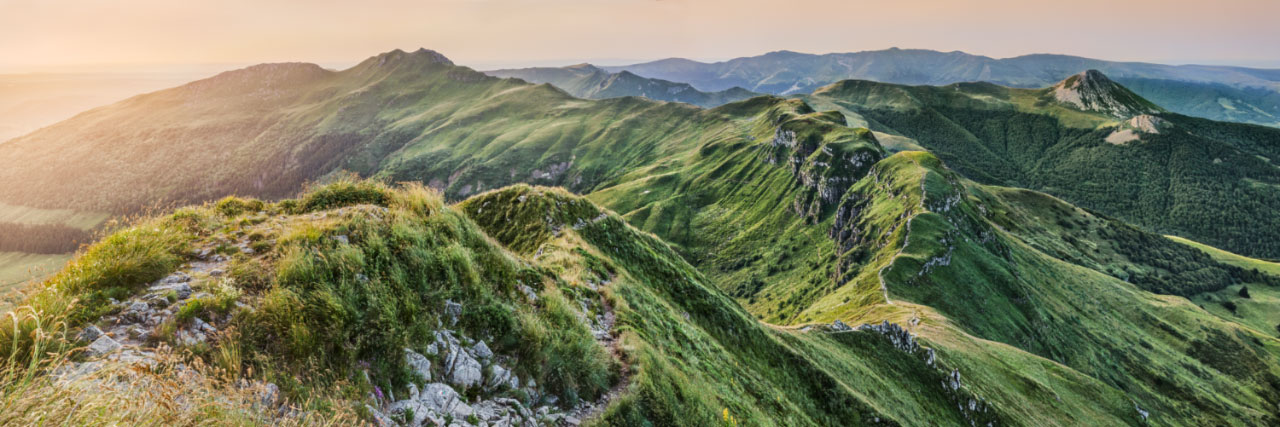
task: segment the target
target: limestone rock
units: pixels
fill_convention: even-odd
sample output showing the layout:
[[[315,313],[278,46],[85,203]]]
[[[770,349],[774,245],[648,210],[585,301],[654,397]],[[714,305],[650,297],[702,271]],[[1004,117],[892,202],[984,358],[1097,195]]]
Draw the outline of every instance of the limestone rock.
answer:
[[[464,388],[479,386],[482,380],[482,365],[459,347],[455,347],[448,352],[444,363],[445,373],[448,382],[453,385]]]
[[[110,337],[103,335],[93,341],[86,349],[87,354],[92,357],[104,355],[118,350],[121,348],[121,344]]]
[[[77,340],[84,342],[92,342],[96,340],[104,334],[97,326],[93,325],[89,325],[82,330],[77,336]]]
[[[462,313],[462,305],[450,300],[446,300],[444,309],[444,313],[449,322],[449,326],[455,326]]]
[[[472,351],[475,357],[480,360],[487,360],[493,357],[495,355],[493,353],[483,341],[479,341],[473,346]]]
[[[424,356],[410,349],[404,349],[405,354],[406,364],[413,372],[421,376],[426,381],[432,381],[431,368],[431,361]]]

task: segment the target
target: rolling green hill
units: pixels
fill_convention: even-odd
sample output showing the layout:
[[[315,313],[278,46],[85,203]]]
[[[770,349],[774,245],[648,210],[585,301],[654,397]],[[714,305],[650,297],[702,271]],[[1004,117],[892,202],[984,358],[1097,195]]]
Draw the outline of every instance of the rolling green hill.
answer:
[[[872,129],[905,137],[936,154],[961,173],[984,183],[1022,187],[1044,191],[1086,208],[1114,216],[1160,232],[1187,236],[1229,250],[1260,257],[1280,256],[1272,230],[1280,230],[1274,210],[1280,206],[1276,185],[1280,183],[1280,170],[1272,162],[1280,153],[1280,131],[1259,126],[1215,122],[1168,113],[1107,80],[1110,90],[1094,91],[1114,103],[1112,107],[1092,108],[1093,104],[1064,102],[1059,88],[1071,83],[1071,78],[1055,87],[1043,89],[1012,89],[983,83],[942,86],[901,86],[862,81],[846,81],[817,90],[809,99],[813,104],[830,106],[866,122]]]
[[[81,252],[66,269],[31,290],[42,325],[111,326],[161,316],[143,334],[121,329],[128,345],[174,344],[216,367],[278,385],[283,396],[322,416],[412,417],[428,413],[417,391],[454,392],[468,405],[515,405],[548,409],[538,420],[581,416],[621,425],[1011,424],[1016,425],[1267,425],[1280,420],[1280,345],[1264,311],[1280,279],[1152,233],[1165,225],[1130,226],[1122,200],[1155,203],[1163,197],[1239,198],[1233,185],[1250,184],[1252,200],[1233,200],[1221,210],[1150,210],[1196,224],[1202,214],[1227,223],[1235,212],[1275,196],[1267,170],[1241,167],[1231,174],[1177,175],[1186,188],[1140,174],[1174,170],[1170,158],[1198,168],[1217,164],[1197,152],[1161,157],[1170,152],[1202,150],[1240,166],[1275,149],[1265,127],[1228,125],[1170,114],[1093,72],[1047,89],[1011,89],[984,83],[924,88],[846,81],[804,98],[757,97],[709,109],[633,98],[582,100],[553,87],[489,77],[425,50],[382,54],[341,72],[296,63],[253,67],[91,111],[0,148],[3,178],[30,180],[31,187],[0,189],[0,201],[17,206],[125,212],[147,202],[202,203],[134,224]],[[1,351],[41,354],[35,320],[0,329]],[[1260,304],[1232,314],[1194,303],[1246,286],[1258,290]],[[192,319],[241,335],[197,340],[192,333],[209,330]],[[411,182],[400,188],[347,178],[343,170],[384,181]],[[1168,192],[1135,199],[1125,185]],[[405,347],[425,356],[427,376],[405,353]],[[1272,214],[1230,226],[1262,229]],[[1075,176],[1065,172],[1101,174],[1063,191]],[[311,180],[327,182],[299,195],[293,186]],[[279,201],[230,198],[208,203],[232,192]],[[897,148],[887,149],[875,132],[894,136]]]
[[[641,77],[626,71],[611,73],[588,63],[557,68],[533,68],[494,70],[484,72],[492,77],[517,78],[533,83],[549,83],[577,97],[591,99],[600,99],[630,96],[637,96],[662,101],[681,102],[704,107],[712,107],[760,95],[737,87],[714,92],[706,92],[700,91],[687,84]]]

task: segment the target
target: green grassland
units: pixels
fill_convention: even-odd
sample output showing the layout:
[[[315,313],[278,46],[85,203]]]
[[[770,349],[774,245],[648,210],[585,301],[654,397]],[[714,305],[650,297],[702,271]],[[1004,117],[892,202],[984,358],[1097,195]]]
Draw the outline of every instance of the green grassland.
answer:
[[[460,329],[492,338],[495,351],[523,355],[519,371],[565,394],[590,400],[627,376],[626,391],[602,416],[605,423],[707,424],[720,422],[725,412],[745,424],[822,425],[837,423],[963,424],[972,417],[1015,424],[1055,425],[1070,420],[1104,424],[1137,424],[1140,419],[1132,404],[1156,414],[1150,422],[1262,422],[1272,415],[1260,411],[1270,369],[1244,374],[1198,351],[1200,340],[1233,350],[1231,362],[1266,367],[1278,345],[1273,338],[1258,338],[1174,297],[1157,297],[1099,272],[1054,259],[992,227],[983,228],[979,197],[954,198],[972,191],[928,153],[906,151],[874,164],[842,203],[860,193],[871,196],[858,218],[867,230],[892,229],[870,264],[837,292],[821,298],[800,317],[818,322],[887,320],[905,325],[938,353],[936,366],[869,331],[831,334],[761,324],[659,238],[631,227],[623,218],[562,190],[520,186],[480,194],[449,208],[435,192],[415,187],[397,191],[375,184],[341,181],[277,205],[234,199],[201,208],[187,208],[116,235],[89,249],[31,301],[52,306],[73,296],[85,302],[69,308],[70,318],[90,322],[104,296],[122,297],[132,292],[130,282],[166,274],[192,247],[249,234],[261,250],[233,261],[234,292],[221,291],[254,309],[230,312],[242,331],[243,369],[282,384],[287,395],[301,399],[363,360],[382,360],[371,368],[372,383],[348,385],[357,396],[363,386],[402,390],[408,380],[394,360],[368,359],[429,337],[431,321],[403,323],[395,319],[437,316],[444,298],[463,302],[477,317],[462,316]],[[586,361],[557,362],[594,345],[581,323],[555,323],[584,316],[554,310],[597,310],[607,303],[617,315],[623,356],[615,363],[602,354]],[[923,276],[913,273],[943,249],[948,235],[956,236],[953,262]],[[528,307],[510,283],[533,285],[544,302]],[[956,391],[941,386],[953,368],[962,374],[964,387]],[[971,399],[989,409],[975,414],[956,410]],[[914,210],[903,226],[879,217],[899,218],[900,209]],[[1151,347],[1149,352],[1116,352],[1133,342]],[[832,302],[849,293],[869,294],[851,304]],[[543,336],[548,328],[579,332]],[[195,354],[220,354],[205,347]],[[984,243],[982,232],[998,233]]]
[[[0,293],[7,296],[19,285],[30,280],[41,278],[58,270],[71,258],[71,254],[59,255],[52,255],[32,254],[17,252],[0,252]]]
[[[22,164],[94,162],[101,156],[68,145],[101,126],[84,145],[137,159],[136,169],[90,168],[82,175],[36,179],[54,198],[20,188],[0,188],[0,200],[48,208],[128,210],[142,201],[199,202],[235,193],[290,198],[305,180],[331,181],[292,199],[269,202],[235,198],[180,210],[107,237],[35,290],[31,303],[77,327],[111,310],[106,301],[125,297],[189,260],[191,249],[249,235],[256,250],[233,260],[234,289],[222,289],[209,304],[232,315],[247,357],[232,367],[280,383],[287,395],[300,399],[337,384],[357,400],[374,387],[402,392],[411,379],[397,361],[376,357],[426,342],[447,299],[475,308],[459,325],[468,334],[495,337],[494,350],[520,356],[519,375],[536,378],[567,402],[593,399],[620,385],[627,389],[603,415],[609,424],[701,425],[964,424],[991,421],[1015,425],[1274,424],[1280,417],[1280,349],[1266,308],[1279,278],[1150,233],[1168,228],[1220,235],[1209,243],[1251,244],[1239,230],[1266,230],[1268,215],[1246,221],[1234,215],[1269,207],[1270,170],[1250,167],[1271,154],[1265,131],[1168,117],[1179,130],[1121,147],[1100,141],[1115,120],[1041,101],[1047,92],[975,84],[926,89],[848,81],[805,99],[759,97],[710,109],[631,98],[582,101],[553,87],[485,76],[428,52],[394,51],[338,72],[297,64],[258,66],[94,111],[4,146],[31,147],[0,178],[24,176]],[[869,331],[826,333],[836,319],[850,325],[896,323],[936,353],[936,360]],[[607,307],[617,315],[621,349],[612,353],[593,342],[583,322]],[[1260,290],[1233,318],[1201,301],[1237,292],[1242,283]],[[1213,158],[1244,162],[1237,175],[1208,173]],[[401,189],[345,178],[340,169],[390,182],[417,182]],[[356,365],[370,360],[371,380],[348,382]],[[30,343],[31,330],[20,328],[5,339]],[[530,302],[515,285],[531,286],[541,302]],[[876,133],[900,136],[887,150]],[[1203,209],[1222,198],[1227,214]],[[233,300],[255,308],[250,314],[231,309]],[[946,386],[957,373],[963,387]]]
[[[572,399],[592,399],[618,383],[626,389],[602,416],[605,423],[629,425],[645,420],[658,424],[702,425],[723,422],[726,411],[737,423],[766,425],[893,424],[964,424],[971,420],[1052,426],[1070,420],[1112,425],[1140,423],[1134,404],[1155,414],[1150,422],[1267,422],[1269,367],[1243,372],[1234,365],[1273,366],[1276,341],[1230,325],[1178,298],[1155,296],[1104,274],[1048,257],[1003,232],[984,242],[981,210],[958,178],[927,152],[904,152],[877,162],[844,198],[871,196],[857,218],[868,230],[893,229],[863,273],[840,289],[870,294],[854,303],[827,304],[842,294],[822,297],[804,314],[819,322],[888,320],[905,325],[938,353],[936,365],[873,332],[825,333],[762,324],[658,237],[631,227],[623,218],[562,190],[520,186],[479,194],[451,208],[436,192],[416,186],[397,191],[378,184],[343,180],[276,204],[236,199],[179,211],[123,231],[88,249],[67,269],[39,287],[31,302],[83,325],[102,311],[104,297],[127,297],[142,284],[173,269],[197,247],[247,234],[259,250],[233,259],[233,291],[219,289],[211,299],[229,298],[254,309],[231,309],[231,321],[247,334],[214,345],[237,345],[243,355],[234,369],[280,383],[287,396],[303,399],[350,373],[360,360],[373,360],[369,383],[347,384],[342,396],[363,396],[371,386],[401,391],[410,380],[396,360],[375,358],[428,337],[445,298],[469,306],[458,327],[473,335],[493,337],[494,351],[520,355],[519,372]],[[577,320],[606,305],[617,314],[622,356],[612,362]],[[944,248],[947,234],[956,236],[953,262],[923,276],[913,273]],[[537,289],[540,304],[519,296],[515,282]],[[195,348],[193,354],[219,364],[216,348]],[[945,386],[953,369],[962,374],[964,386],[956,390]],[[1204,344],[1231,350],[1226,361],[1202,350]],[[903,208],[915,212],[899,227],[894,219]],[[1120,352],[1135,343],[1151,352]],[[970,399],[986,410],[963,411]]]
[[[1274,275],[1280,275],[1280,263],[1262,260],[1248,257],[1240,255],[1177,236],[1165,236],[1177,242],[1191,246],[1206,253],[1214,259],[1224,263],[1247,269],[1257,269],[1263,272]]]
[[[1234,286],[1193,296],[1192,301],[1204,309],[1220,317],[1251,327],[1263,334],[1280,334],[1280,294],[1274,286],[1269,286],[1252,281],[1247,281]],[[1166,236],[1171,240],[1194,248],[1204,252],[1217,261],[1247,270],[1256,270],[1269,275],[1280,275],[1280,264],[1239,255],[1176,236]],[[1245,292],[1241,292],[1242,288],[1248,288]]]
[[[901,310],[926,319],[931,312],[976,338],[1001,342],[1070,367],[1122,391],[1140,407],[1158,414],[1150,422],[1265,423],[1276,416],[1269,405],[1277,396],[1275,363],[1279,342],[1259,332],[1214,316],[1182,298],[1154,295],[1105,273],[1050,257],[991,221],[991,217],[1015,208],[977,197],[930,154],[901,152],[876,165],[870,178],[856,184],[844,203],[857,203],[859,227],[867,237],[854,243],[846,256],[867,260],[867,265],[847,284],[806,309],[803,316],[822,323],[835,319],[861,324]],[[954,338],[925,332],[921,335],[946,355]],[[1050,234],[1022,231],[1044,241],[1053,238]],[[1243,364],[1256,368],[1247,371],[1237,368]],[[906,218],[899,227],[895,220],[884,218]],[[870,308],[864,302],[882,299]]]
[[[1280,155],[1273,141],[1280,137],[1280,131],[1259,126],[1217,122],[1160,112],[1159,117],[1171,124],[1158,134],[1143,134],[1140,141],[1117,146],[1103,141],[1117,123],[1114,116],[1079,110],[1053,101],[1048,89],[1012,89],[984,83],[955,84],[941,87],[892,85],[865,81],[843,81],[820,89],[803,98],[810,103],[836,108],[848,116],[856,116],[874,131],[903,136],[932,152],[967,177],[983,183],[1027,188],[1047,192],[1077,205],[1163,233],[1183,235],[1219,247],[1250,255],[1270,257],[1279,253],[1272,233],[1280,227],[1272,213],[1280,204],[1271,186],[1280,180],[1276,167],[1267,160]],[[1138,97],[1136,103],[1150,105]]]
[[[992,409],[966,412],[961,409],[972,396],[967,388],[946,388],[946,370],[897,349],[878,333],[854,332],[838,336],[781,331],[757,322],[656,237],[630,227],[620,218],[562,190],[520,187],[482,194],[456,207],[445,206],[439,194],[416,186],[397,191],[377,184],[342,181],[274,205],[239,198],[181,210],[128,228],[89,248],[29,299],[45,319],[66,318],[72,328],[92,322],[107,296],[124,298],[183,262],[193,248],[248,234],[260,250],[233,258],[229,281],[196,283],[212,293],[201,317],[224,310],[243,335],[182,349],[245,376],[276,381],[289,399],[321,398],[311,409],[324,412],[326,398],[343,405],[340,396],[366,396],[374,385],[401,393],[412,380],[398,359],[376,356],[418,346],[432,331],[446,298],[465,306],[457,328],[474,336],[489,336],[495,353],[517,355],[519,375],[536,381],[571,405],[578,399],[594,399],[614,384],[625,384],[625,391],[602,416],[603,423],[703,425],[732,422],[755,425],[903,424],[999,420],[1002,414]],[[621,354],[613,361],[580,321],[606,304],[617,314]],[[0,335],[6,356],[18,356],[38,330],[20,329]],[[368,382],[343,383],[337,396],[312,395],[359,369],[362,361],[370,361]],[[530,301],[515,285],[532,286],[539,298]],[[239,358],[225,359],[224,347],[236,348]]]
[[[0,203],[0,223],[29,224],[58,224],[85,230],[91,230],[106,221],[110,215],[102,212],[89,212],[66,209],[43,209]]]

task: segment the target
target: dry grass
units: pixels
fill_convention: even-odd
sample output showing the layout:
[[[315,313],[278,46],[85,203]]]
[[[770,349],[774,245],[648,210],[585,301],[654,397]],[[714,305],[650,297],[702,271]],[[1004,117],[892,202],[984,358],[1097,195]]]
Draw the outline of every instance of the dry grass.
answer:
[[[232,425],[353,425],[361,422],[346,402],[328,402],[324,405],[316,405],[312,402],[278,402],[279,392],[272,393],[263,383],[237,380],[239,373],[204,364],[201,359],[177,353],[164,347],[155,350],[155,361],[147,364],[100,360],[96,370],[76,372],[78,355],[65,343],[65,323],[56,320],[46,323],[44,317],[29,307],[23,307],[6,315],[22,321],[7,324],[34,323],[34,342],[27,348],[28,354],[14,353],[0,364],[0,425],[156,425],[179,426]],[[318,406],[337,408],[325,412],[301,410]]]

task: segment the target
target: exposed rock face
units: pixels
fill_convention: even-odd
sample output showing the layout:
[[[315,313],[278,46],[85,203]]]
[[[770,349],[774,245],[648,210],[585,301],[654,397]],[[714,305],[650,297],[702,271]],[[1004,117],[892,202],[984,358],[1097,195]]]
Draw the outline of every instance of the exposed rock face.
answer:
[[[461,351],[456,346],[454,350],[447,353],[443,366],[445,367],[447,379],[450,384],[463,388],[467,388],[479,386],[482,380],[482,367],[480,363],[465,351]]]
[[[934,349],[920,345],[915,335],[896,323],[885,321],[878,324],[863,324],[853,329],[838,320],[824,329],[829,333],[837,333],[858,331],[875,333],[885,338],[897,349],[911,356],[916,357],[928,366],[943,373],[940,385],[960,412],[971,425],[985,425],[990,426],[999,424],[998,416],[982,397],[977,396],[963,386],[960,370],[952,368],[949,372],[939,365],[937,355]],[[911,325],[916,325],[919,319],[912,319]]]
[[[462,305],[451,301],[446,301],[445,306],[444,312],[449,322],[450,326],[456,325],[457,322],[462,313]]]
[[[1104,113],[1122,119],[1137,115],[1160,112],[1159,108],[1120,85],[1112,81],[1097,70],[1088,70],[1067,78],[1051,88],[1054,99],[1062,103],[1070,105],[1081,110]]]
[[[1104,139],[1109,143],[1119,145],[1134,141],[1140,140],[1142,134],[1160,134],[1162,130],[1168,129],[1172,124],[1156,116],[1148,114],[1142,114],[1133,117],[1126,121]]]
[[[1146,133],[1155,134],[1159,134],[1161,129],[1169,125],[1168,122],[1156,116],[1148,114],[1143,114],[1134,117],[1127,121],[1127,124],[1137,130]]]
[[[798,183],[806,189],[793,202],[792,210],[816,223],[825,212],[837,205],[851,186],[865,175],[871,166],[883,156],[873,144],[868,144],[865,139],[874,139],[868,134],[845,135],[829,140],[820,133],[813,132],[811,128],[821,129],[834,124],[805,117],[779,124],[773,138],[766,147],[765,161],[770,164],[785,164]]]
[[[412,371],[420,376],[427,381],[431,381],[432,377],[431,372],[431,362],[424,356],[410,349],[404,349],[405,354],[406,364]]]
[[[430,421],[432,425],[447,425],[447,419],[462,420],[474,415],[475,411],[456,391],[447,384],[433,383],[425,386],[415,399],[404,400],[392,403],[387,411],[395,417],[405,416],[407,412],[412,412],[412,419],[406,424],[414,426],[424,425],[425,421]]]

